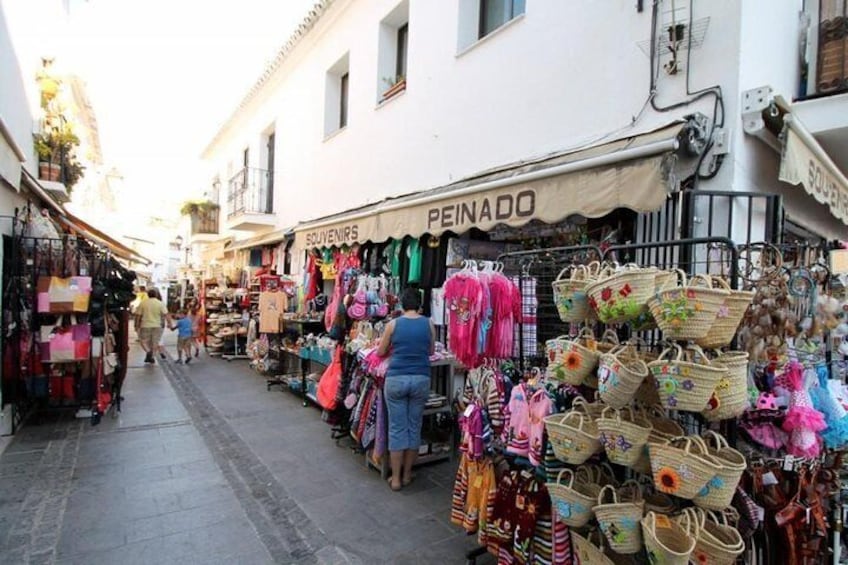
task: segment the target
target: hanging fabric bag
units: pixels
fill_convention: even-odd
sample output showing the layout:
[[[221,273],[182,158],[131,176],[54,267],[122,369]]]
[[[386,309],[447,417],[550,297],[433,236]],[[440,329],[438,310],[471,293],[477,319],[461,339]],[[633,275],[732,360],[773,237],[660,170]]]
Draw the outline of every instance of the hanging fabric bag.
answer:
[[[344,349],[340,346],[336,348],[331,362],[324,372],[317,386],[317,399],[319,404],[326,410],[331,411],[336,408],[338,401],[338,391],[341,384],[342,368],[342,363],[341,356]]]
[[[71,324],[67,326],[62,326],[61,321],[51,325],[41,326],[39,344],[41,361],[45,363],[62,363],[88,361],[91,354],[91,332],[90,325],[86,323],[77,323],[75,316],[71,316]]]
[[[83,313],[88,311],[92,284],[92,277],[78,276],[64,278],[48,276],[40,276],[37,282],[37,311],[41,313],[62,314]]]

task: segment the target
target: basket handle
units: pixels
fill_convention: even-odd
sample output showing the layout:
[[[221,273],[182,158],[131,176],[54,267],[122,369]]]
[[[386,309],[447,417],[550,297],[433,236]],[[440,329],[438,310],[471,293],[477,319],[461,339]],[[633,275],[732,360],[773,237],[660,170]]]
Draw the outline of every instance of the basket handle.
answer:
[[[710,360],[706,354],[700,346],[694,344],[687,346],[687,349],[693,352],[702,359],[705,365],[711,366],[712,364]],[[680,360],[680,358],[677,359]]]
[[[728,442],[724,437],[712,430],[707,430],[703,435],[703,439],[706,443],[710,438],[714,443],[716,448],[718,449],[730,447]]]
[[[590,278],[597,278],[599,273],[601,269],[601,265],[599,261],[593,261],[586,265],[587,273]]]
[[[605,406],[602,411],[601,416],[604,419],[614,419],[620,423],[621,421],[619,410],[611,406]],[[606,415],[608,411],[612,411],[615,417],[609,418]]]
[[[564,279],[564,274],[568,271],[573,268],[572,265],[567,265],[559,272],[557,276],[554,280],[554,282],[560,281]]]
[[[568,488],[572,488],[574,480],[574,473],[570,468],[565,468],[560,470],[557,476],[557,481],[556,479],[557,484],[565,486]],[[561,482],[562,476],[564,473],[568,473],[569,477],[567,485]]]
[[[722,277],[714,275],[711,276],[711,281],[714,287],[718,285],[721,289],[729,291],[731,290],[730,286],[726,280]]]
[[[584,414],[583,412],[572,409],[564,415],[560,421],[560,424],[564,424],[566,422],[578,416],[579,420],[577,428],[579,431],[583,431],[584,423],[586,418],[588,418],[588,414]]]
[[[696,274],[690,279],[689,286],[692,287],[698,286],[702,286],[708,289],[713,289],[713,281],[711,275],[700,274]]]
[[[634,479],[629,479],[623,483],[619,489],[619,492],[626,493],[632,491],[634,494],[633,498],[633,502],[637,502],[641,501],[643,497],[642,488],[638,481]]]
[[[612,504],[618,504],[618,498],[614,487],[608,484],[602,487],[598,495],[597,501],[598,505],[606,504],[604,499],[606,499],[605,494],[609,492],[612,496]]]
[[[599,464],[599,480],[605,473],[612,484],[617,484],[617,480],[615,477],[614,471],[608,462],[605,461]]]
[[[583,265],[577,265],[573,267],[570,278],[571,281],[584,281],[588,280],[588,273],[587,268]]]
[[[605,342],[611,343],[615,345],[620,345],[620,341],[616,332],[611,329],[606,329],[602,335],[600,341]]]
[[[583,338],[591,338],[593,341],[595,338],[594,333],[590,327],[586,326],[584,326],[580,331],[577,336],[578,339]]]

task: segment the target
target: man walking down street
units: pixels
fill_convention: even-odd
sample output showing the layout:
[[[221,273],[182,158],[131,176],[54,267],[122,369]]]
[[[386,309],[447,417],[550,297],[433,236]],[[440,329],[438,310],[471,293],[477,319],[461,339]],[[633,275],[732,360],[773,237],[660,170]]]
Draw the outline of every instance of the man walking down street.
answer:
[[[154,353],[159,347],[163,332],[164,324],[170,325],[171,321],[166,307],[162,302],[158,289],[153,288],[148,291],[148,298],[141,303],[136,312],[136,316],[141,344],[146,353],[144,362],[150,364],[154,363]],[[164,353],[160,353],[164,359]]]

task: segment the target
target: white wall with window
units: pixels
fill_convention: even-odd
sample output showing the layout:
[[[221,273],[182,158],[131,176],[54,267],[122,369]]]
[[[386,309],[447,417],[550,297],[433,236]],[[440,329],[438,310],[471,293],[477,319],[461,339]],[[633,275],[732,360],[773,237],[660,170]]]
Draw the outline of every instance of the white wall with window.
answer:
[[[784,77],[797,71],[797,58],[775,57],[769,48],[786,43],[786,29],[798,31],[801,0],[789,0],[779,11],[782,27],[757,26],[755,13],[772,5],[764,0],[755,0],[743,10],[738,0],[693,0],[691,21],[688,0],[660,0],[657,36],[660,40],[660,63],[651,69],[652,2],[624,1],[461,0],[441,2],[384,0],[365,2],[335,0],[283,61],[208,145],[204,157],[221,171],[228,160],[237,159],[244,141],[260,145],[262,133],[270,122],[281,124],[276,131],[276,202],[286,201],[275,209],[279,228],[392,196],[440,186],[488,169],[620,135],[643,132],[695,112],[718,118],[714,97],[705,96],[688,105],[678,105],[693,92],[715,85],[722,86],[725,126],[733,142],[719,173],[705,186],[717,190],[774,190],[775,178],[755,179],[760,149],[740,149],[760,142],[741,135],[740,90],[753,66],[758,76]],[[397,77],[400,30],[406,24],[405,93],[385,99],[386,78]],[[682,24],[694,39],[691,50],[675,43],[674,27]],[[345,117],[342,113],[342,76],[348,75]],[[743,40],[756,27],[756,41]],[[677,49],[677,56],[670,55],[669,43]]]

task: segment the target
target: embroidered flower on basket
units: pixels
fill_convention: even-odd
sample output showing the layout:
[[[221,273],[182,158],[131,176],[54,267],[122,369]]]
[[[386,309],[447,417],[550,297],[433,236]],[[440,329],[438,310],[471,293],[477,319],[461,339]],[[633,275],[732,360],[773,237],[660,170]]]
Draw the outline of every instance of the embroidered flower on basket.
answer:
[[[690,379],[686,379],[681,383],[684,390],[689,391],[694,390],[695,386],[694,382]]]
[[[605,287],[601,292],[601,296],[602,300],[607,301],[609,301],[612,296],[613,292],[611,288],[609,287]]]
[[[577,352],[571,351],[566,355],[565,360],[565,364],[568,369],[573,371],[579,369],[582,363],[582,358]]]
[[[678,468],[679,475],[686,479],[691,480],[694,476],[692,472],[687,464],[681,464]]]
[[[632,289],[628,282],[619,290],[619,294],[624,297],[626,297],[630,295],[632,291]]]
[[[658,380],[658,388],[666,394],[672,394],[676,392],[678,387],[678,381],[672,377],[666,377]]]
[[[657,472],[655,482],[658,489],[667,494],[673,494],[679,490],[681,481],[679,475],[673,468],[667,467],[662,467]]]
[[[558,515],[563,518],[567,518],[571,517],[572,513],[572,504],[568,502],[561,500],[557,500],[555,505]]]
[[[675,396],[673,395],[672,395],[668,397],[667,402],[668,406],[672,407],[676,407],[678,403],[678,402]]]
[[[729,310],[728,306],[724,305],[721,305],[718,311],[717,317],[720,318],[724,318],[728,317],[730,313]]]
[[[721,488],[724,486],[724,482],[719,476],[715,476],[699,491],[698,496],[701,497],[705,496],[712,490]]]

